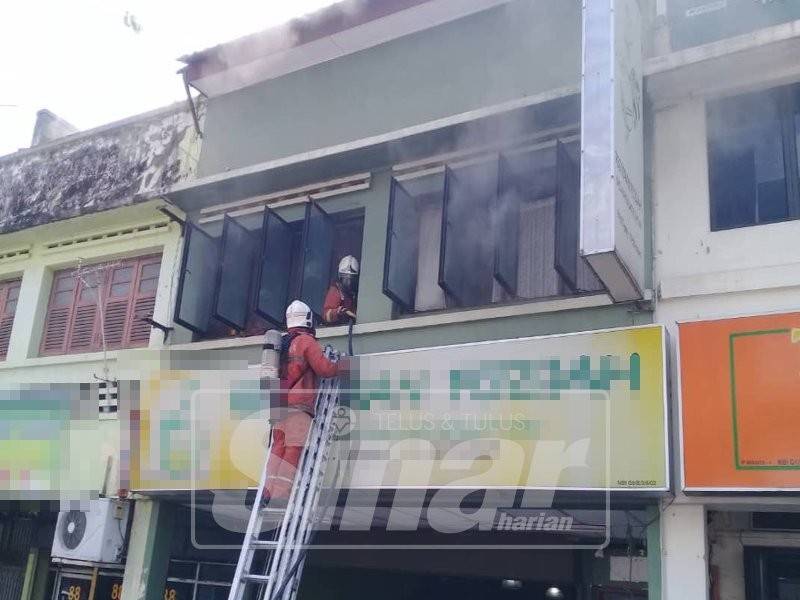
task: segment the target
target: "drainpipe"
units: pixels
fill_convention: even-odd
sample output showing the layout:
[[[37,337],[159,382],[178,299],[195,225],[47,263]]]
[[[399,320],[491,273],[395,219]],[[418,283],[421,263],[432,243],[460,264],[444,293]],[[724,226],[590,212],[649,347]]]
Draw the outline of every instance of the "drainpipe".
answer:
[[[190,86],[188,79],[186,68],[184,67],[178,72],[181,74],[190,111],[193,119],[194,127],[199,137],[204,137],[200,128],[199,120],[195,104],[191,95]]]

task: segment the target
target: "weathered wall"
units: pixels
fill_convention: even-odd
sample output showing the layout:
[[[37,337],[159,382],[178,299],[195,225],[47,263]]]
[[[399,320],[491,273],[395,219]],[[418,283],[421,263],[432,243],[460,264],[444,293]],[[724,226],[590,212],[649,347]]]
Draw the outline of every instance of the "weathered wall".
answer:
[[[44,146],[19,152],[0,159],[0,233],[7,233],[59,220],[127,205],[159,195],[166,187],[191,177],[195,170],[199,145],[190,114],[184,103],[90,131],[74,135]]]

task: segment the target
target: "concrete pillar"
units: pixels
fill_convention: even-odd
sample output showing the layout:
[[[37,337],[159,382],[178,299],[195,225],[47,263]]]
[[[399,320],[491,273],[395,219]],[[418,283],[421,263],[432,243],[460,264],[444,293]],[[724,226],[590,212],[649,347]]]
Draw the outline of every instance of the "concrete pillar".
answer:
[[[49,548],[44,547],[38,549],[37,556],[36,575],[32,586],[32,590],[28,600],[49,600],[47,597],[48,588],[49,572],[51,557]]]
[[[123,592],[125,600],[161,600],[163,596],[175,515],[174,506],[161,501],[146,499],[136,501],[134,510],[123,582]]]
[[[31,600],[34,586],[36,580],[39,552],[39,547],[32,547],[29,552],[25,572],[22,590],[20,596],[20,600]]]
[[[673,505],[662,512],[661,544],[662,574],[662,600],[709,600],[706,512],[703,505]]]
[[[9,363],[24,360],[29,357],[37,356],[41,337],[52,280],[52,272],[41,264],[36,263],[26,268],[21,282],[20,291],[6,359]]]
[[[661,554],[661,523],[660,510],[659,506],[649,507],[647,514],[647,518],[649,525],[646,532],[647,548],[648,590],[648,600],[662,600],[661,569],[662,571]]]
[[[192,342],[192,332],[177,324],[172,322],[181,273],[180,266],[182,256],[184,239],[179,234],[180,226],[176,223],[170,223],[169,228],[175,234],[165,241],[162,251],[162,260],[159,275],[159,280],[153,316],[155,321],[164,325],[176,327],[169,337],[169,344]],[[153,327],[148,347],[157,348],[165,346],[163,332]],[[183,217],[183,213],[174,207],[170,207],[171,211]]]

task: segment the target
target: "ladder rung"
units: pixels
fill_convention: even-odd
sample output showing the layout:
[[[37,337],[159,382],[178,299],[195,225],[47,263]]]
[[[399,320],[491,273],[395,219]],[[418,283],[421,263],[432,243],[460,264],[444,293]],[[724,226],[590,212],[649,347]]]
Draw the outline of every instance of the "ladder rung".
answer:
[[[266,549],[273,549],[278,546],[278,542],[275,540],[252,540],[250,543],[250,547],[255,550]]]
[[[310,503],[317,503],[324,476],[324,466],[332,456],[329,447],[333,434],[326,427],[338,400],[339,390],[338,381],[326,379],[322,382],[316,400],[319,418],[314,421],[312,430],[307,438],[308,443],[302,455],[303,471],[297,473],[292,492],[296,502],[290,507],[283,502],[271,502],[262,507],[260,500],[254,505],[231,590],[231,597],[241,598],[245,584],[267,585],[281,577],[282,562],[293,555],[292,549],[307,543],[317,518],[312,511],[309,519],[304,518],[303,511],[307,504],[314,511]],[[254,552],[261,550],[272,553],[262,573],[248,573],[254,560]],[[285,524],[272,540],[257,539],[266,522],[281,522]],[[287,583],[295,590],[298,583],[302,566],[298,571],[292,570]],[[262,486],[267,477],[266,469],[262,475]]]
[[[260,512],[262,515],[271,514],[273,515],[278,514],[284,514],[286,511],[286,507],[273,507],[268,506],[260,508]]]

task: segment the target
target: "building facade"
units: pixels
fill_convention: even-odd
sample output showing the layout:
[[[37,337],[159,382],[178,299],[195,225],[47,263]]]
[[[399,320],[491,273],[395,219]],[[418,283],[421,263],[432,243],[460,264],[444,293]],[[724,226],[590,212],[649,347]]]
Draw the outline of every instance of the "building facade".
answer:
[[[797,534],[792,524],[797,515],[796,478],[792,417],[781,409],[784,394],[794,394],[798,384],[789,374],[796,359],[780,345],[775,350],[763,345],[756,355],[744,355],[744,347],[774,339],[755,332],[796,328],[797,292],[797,194],[794,184],[797,161],[797,71],[795,61],[783,53],[794,45],[796,7],[790,3],[733,3],[705,12],[699,2],[667,3],[673,52],[649,61],[648,91],[652,105],[652,193],[654,228],[654,281],[659,297],[655,315],[676,340],[672,373],[673,472],[678,484],[662,525],[663,552],[675,558],[664,562],[664,584],[669,598],[676,587],[684,597],[751,598],[791,597],[797,590]],[[752,372],[754,387],[743,387]],[[760,428],[756,438],[750,438],[753,426]]]
[[[3,383],[3,533],[4,593],[9,598],[84,598],[96,587],[98,597],[118,598],[124,566],[113,555],[101,562],[50,560],[56,531],[70,524],[58,520],[59,514],[87,510],[91,496],[117,497],[119,488],[120,432],[116,401],[117,355],[121,349],[164,343],[144,319],[169,320],[173,267],[180,255],[180,228],[158,209],[167,203],[157,197],[169,185],[193,175],[200,145],[189,113],[182,104],[85,132],[40,139],[36,146],[2,158],[0,165],[2,196],[2,290],[3,314],[0,338],[0,379]]]
[[[0,159],[0,375],[9,424],[5,519],[11,540],[0,558],[10,600],[55,598],[192,600],[227,596],[246,514],[246,489],[257,484],[264,451],[257,379],[264,331],[281,325],[286,304],[299,296],[318,314],[340,257],[353,254],[362,264],[352,345],[360,360],[350,403],[362,428],[338,510],[307,561],[300,598],[421,595],[551,598],[792,598],[800,585],[795,429],[798,258],[800,78],[796,57],[800,15],[790,2],[668,0],[577,3],[545,0],[401,0],[339,4],[298,21],[185,57],[184,77],[203,98],[89,132],[73,134]],[[71,553],[68,536],[85,516],[117,528],[120,546],[97,558]],[[433,505],[439,500],[465,524],[442,543]],[[395,529],[398,507],[411,506],[421,490],[425,518]],[[319,340],[345,350],[347,326],[319,327]],[[19,440],[36,439],[25,459],[13,460]],[[524,491],[548,492],[545,504],[527,504]],[[519,489],[486,511],[486,496]],[[442,436],[442,423],[456,415],[462,428]],[[490,490],[479,499],[458,493],[471,487]],[[559,468],[537,470],[537,457]]]

